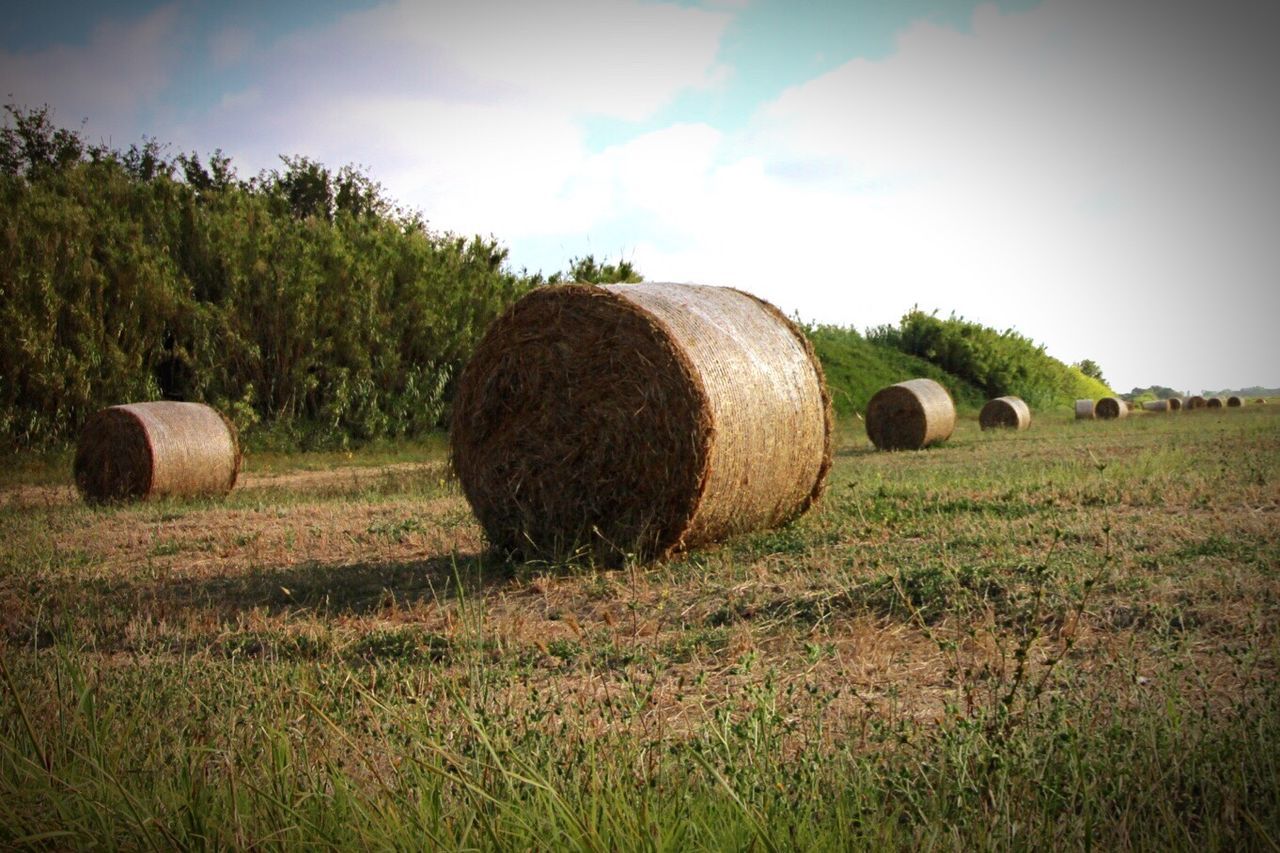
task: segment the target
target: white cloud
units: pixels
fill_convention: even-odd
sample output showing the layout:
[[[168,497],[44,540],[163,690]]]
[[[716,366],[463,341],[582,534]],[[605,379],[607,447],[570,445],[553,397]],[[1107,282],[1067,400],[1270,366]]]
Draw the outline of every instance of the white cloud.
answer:
[[[738,164],[714,166],[664,201],[673,215],[696,210],[693,245],[676,249],[645,241],[637,248],[636,262],[651,277],[711,280],[745,286],[809,317],[867,325],[893,321],[910,305],[953,311],[997,327],[1015,326],[1064,359],[1095,358],[1118,385],[1178,382],[1192,389],[1274,379],[1280,346],[1268,327],[1280,313],[1274,235],[1280,227],[1280,136],[1274,110],[1265,110],[1264,46],[1251,33],[1257,22],[1171,4],[1080,4],[1061,0],[1029,12],[1003,15],[991,7],[980,8],[968,33],[921,23],[902,35],[896,54],[881,62],[854,61],[783,95],[762,113],[746,138],[728,141]],[[657,200],[632,198],[660,213]]]
[[[139,19],[126,24],[106,21],[95,27],[86,45],[78,46],[59,44],[34,52],[0,52],[0,87],[16,104],[34,107],[48,103],[63,123],[74,126],[80,119],[89,118],[86,129],[90,139],[114,138],[117,146],[138,140],[137,114],[156,100],[170,81],[170,70],[176,54],[174,35],[178,22],[178,7],[174,4],[159,8]]]
[[[612,187],[583,142],[581,122],[588,115],[631,121],[644,119],[683,91],[714,86],[721,72],[713,63],[727,15],[636,0],[564,0],[554,3],[511,4],[496,0],[462,4],[424,4],[405,1],[347,15],[326,29],[296,33],[257,56],[253,89],[169,130],[181,148],[205,148],[215,139],[248,171],[275,166],[278,153],[303,153],[334,165],[353,161],[365,165],[401,200],[422,208],[435,226],[464,233],[494,233],[506,240],[556,233],[587,233],[595,220],[611,215]]]

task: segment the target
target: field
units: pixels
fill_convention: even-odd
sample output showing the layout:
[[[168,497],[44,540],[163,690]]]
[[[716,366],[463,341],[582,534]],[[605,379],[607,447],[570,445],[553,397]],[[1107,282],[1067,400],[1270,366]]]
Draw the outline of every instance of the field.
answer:
[[[659,564],[611,570],[505,562],[484,553],[482,536],[447,469],[443,441],[332,455],[249,454],[241,483],[226,500],[89,508],[75,498],[65,456],[14,459],[0,483],[0,847],[347,847],[644,850],[923,847],[1278,849],[1280,835],[1280,405],[1089,423],[1040,414],[1025,433],[982,433],[969,412],[947,445],[920,453],[874,453],[856,421],[843,423],[827,498],[808,516],[781,530],[748,535]]]

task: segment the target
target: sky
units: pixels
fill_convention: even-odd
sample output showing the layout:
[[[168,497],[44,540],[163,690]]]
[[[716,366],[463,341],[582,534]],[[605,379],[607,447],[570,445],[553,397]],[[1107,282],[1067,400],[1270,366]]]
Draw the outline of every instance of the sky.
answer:
[[[914,307],[1019,332],[1067,363],[1092,358],[1119,392],[1159,383],[1185,392],[1280,384],[1280,114],[1271,81],[1280,79],[1280,52],[1272,49],[1280,8],[1257,0],[700,0],[469,0],[465,2],[276,2],[12,0],[0,26],[0,93],[17,105],[52,107],[56,122],[118,148],[154,138],[175,153],[225,151],[243,178],[280,165],[279,155],[305,155],[331,166],[360,165],[399,203],[421,211],[435,230],[497,237],[515,269],[550,273],[585,255],[633,262],[648,280],[728,285],[752,292],[805,321],[866,328],[896,322]]]

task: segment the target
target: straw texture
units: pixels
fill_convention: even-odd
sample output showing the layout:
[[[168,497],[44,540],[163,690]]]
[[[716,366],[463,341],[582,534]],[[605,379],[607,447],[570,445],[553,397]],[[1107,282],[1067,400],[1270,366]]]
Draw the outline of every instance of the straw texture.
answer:
[[[241,462],[241,453],[235,428],[215,409],[196,403],[164,401],[113,406],[91,415],[81,430],[73,465],[75,484],[86,501],[145,500],[166,496],[222,495],[235,485]]]
[[[1076,399],[1074,411],[1076,419],[1094,419],[1096,414],[1095,402],[1091,399]]]
[[[1232,396],[1227,397],[1226,404],[1229,407],[1241,407],[1243,400],[1238,396]]]
[[[979,418],[980,427],[984,430],[995,428],[1011,428],[1017,430],[1023,430],[1029,427],[1031,420],[1031,413],[1029,407],[1021,398],[1014,396],[1005,396],[989,400],[980,411]]]
[[[1115,397],[1105,397],[1098,400],[1095,408],[1096,418],[1106,420],[1126,417],[1129,413],[1129,409],[1125,401]]]
[[[1206,399],[1206,407],[1210,409],[1219,409],[1224,407],[1224,400],[1220,397],[1215,396]]]
[[[1167,400],[1168,406],[1168,410],[1171,412],[1175,412],[1180,411],[1183,407],[1183,400],[1178,397],[1172,397]]]
[[[495,548],[527,558],[564,559],[580,555],[615,564],[629,555],[647,559],[743,531],[780,524],[802,513],[822,492],[831,460],[832,411],[821,368],[803,334],[771,305],[734,289],[672,284],[574,285],[540,288],[519,301],[487,331],[460,380],[451,427],[452,461],[466,496]]]
[[[1142,403],[1144,410],[1152,412],[1158,412],[1162,413],[1170,411],[1169,400],[1153,400]]]
[[[1206,408],[1207,402],[1203,396],[1197,395],[1193,395],[1186,400],[1185,408],[1192,410],[1196,410]]]
[[[931,379],[918,378],[882,388],[868,402],[865,420],[867,434],[877,448],[883,450],[917,450],[949,439],[954,429],[956,417],[954,404],[950,395],[942,385]]]

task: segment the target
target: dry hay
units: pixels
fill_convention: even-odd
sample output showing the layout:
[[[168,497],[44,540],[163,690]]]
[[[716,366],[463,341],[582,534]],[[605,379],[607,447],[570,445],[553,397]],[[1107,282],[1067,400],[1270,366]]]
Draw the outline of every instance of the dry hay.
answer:
[[[1265,405],[1267,401],[1263,398],[1257,398],[1254,400],[1254,404],[1258,404]]]
[[[1210,409],[1220,409],[1224,407],[1224,400],[1220,397],[1215,396],[1207,399],[1206,402],[1206,407]]]
[[[955,408],[951,396],[944,387],[932,379],[917,378],[880,389],[868,402],[865,419],[866,431],[873,444],[881,450],[917,450],[947,440],[953,432],[956,420]]]
[[[527,558],[588,557],[615,564],[630,556],[646,559],[744,531],[780,524],[803,513],[823,490],[831,460],[832,411],[821,367],[804,335],[772,305],[735,289],[675,284],[573,285],[539,288],[524,297],[490,327],[460,379],[451,428],[452,462],[465,494],[494,548]]]
[[[1151,412],[1169,412],[1171,408],[1168,400],[1150,400],[1144,402],[1142,405],[1143,410]]]
[[[1169,412],[1175,412],[1180,411],[1183,407],[1183,402],[1181,398],[1177,397],[1172,397],[1167,400]]]
[[[1095,409],[1097,418],[1105,420],[1123,418],[1128,415],[1129,409],[1126,403],[1121,399],[1114,397],[1105,397],[1098,400]]]
[[[1095,402],[1091,399],[1076,399],[1074,411],[1076,419],[1094,419],[1096,415],[1096,409]]]
[[[1242,406],[1243,400],[1238,396],[1233,395],[1228,397],[1225,404],[1229,407],[1238,407]]]
[[[1029,407],[1021,398],[1014,396],[1004,396],[988,401],[981,410],[979,416],[979,422],[982,430],[1004,427],[1020,430],[1028,429],[1031,421],[1031,413]]]
[[[86,501],[145,500],[166,496],[223,495],[236,483],[242,457],[235,428],[220,412],[203,404],[164,401],[111,406],[92,415],[81,430],[73,465],[75,484]]]
[[[1187,399],[1185,407],[1190,410],[1196,410],[1206,408],[1207,402],[1203,396],[1199,395],[1194,395]]]

